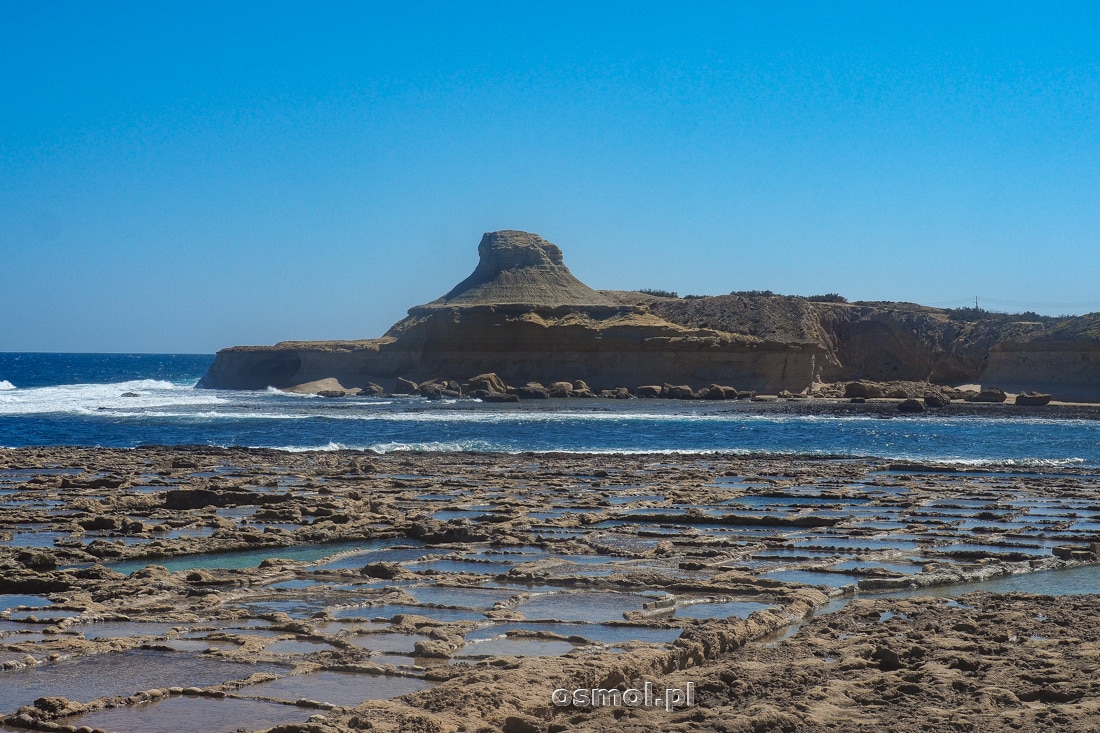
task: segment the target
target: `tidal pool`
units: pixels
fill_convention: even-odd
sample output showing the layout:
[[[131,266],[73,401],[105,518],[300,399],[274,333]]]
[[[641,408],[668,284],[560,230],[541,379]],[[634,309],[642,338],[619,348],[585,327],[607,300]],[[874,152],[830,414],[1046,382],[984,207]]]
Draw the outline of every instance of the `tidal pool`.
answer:
[[[76,716],[63,720],[63,724],[105,730],[114,733],[178,733],[185,730],[191,733],[222,733],[238,729],[261,730],[284,724],[305,722],[316,710],[265,701],[233,698],[218,700],[211,698],[186,696],[141,705],[117,707]]]
[[[734,617],[739,618],[746,618],[754,612],[764,610],[773,606],[770,604],[753,601],[722,601],[718,602],[703,602],[686,605],[676,605],[674,617],[701,619],[726,618]]]
[[[657,644],[670,643],[680,636],[683,630],[678,628],[666,629],[640,626],[601,624],[522,622],[507,622],[490,624],[475,630],[466,635],[467,641],[490,639],[517,630],[554,633],[566,637],[577,636],[593,642],[608,644],[620,644],[630,642]]]
[[[248,686],[241,689],[238,694],[294,701],[304,699],[347,707],[355,706],[367,700],[378,699],[390,699],[397,696],[426,689],[431,686],[430,682],[414,677],[360,674],[334,671],[323,671],[308,674],[287,676],[280,679]]]
[[[581,592],[560,592],[534,596],[515,608],[528,619],[539,619],[596,623],[608,621],[622,620],[625,613],[642,610],[644,603],[654,600],[654,598],[640,595],[609,592],[585,591]]]
[[[47,598],[43,596],[31,595],[5,594],[0,594],[0,611],[2,611],[20,606],[25,606],[38,608],[51,605],[51,601]]]
[[[127,695],[146,689],[174,686],[207,686],[233,680],[244,679],[257,672],[286,672],[283,665],[241,663],[187,653],[150,650],[132,650],[124,652],[111,652],[13,670],[0,671],[0,714],[12,713],[20,706],[30,704],[45,692],[85,703],[101,697]]]
[[[346,542],[317,545],[307,545],[192,555],[169,558],[149,558],[111,563],[106,566],[120,573],[128,574],[150,565],[163,566],[171,572],[196,569],[231,569],[256,567],[266,559],[272,558],[294,560],[311,563],[342,553],[357,550],[367,551],[383,549],[399,540],[375,540],[360,542]]]

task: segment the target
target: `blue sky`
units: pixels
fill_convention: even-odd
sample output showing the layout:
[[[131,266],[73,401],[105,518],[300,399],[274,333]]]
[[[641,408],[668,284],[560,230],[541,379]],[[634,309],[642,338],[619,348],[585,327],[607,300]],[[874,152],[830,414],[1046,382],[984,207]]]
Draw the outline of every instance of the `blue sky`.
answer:
[[[853,300],[903,300],[947,307],[979,302],[989,309],[1057,314],[1100,310],[1100,6],[1095,4],[929,3],[208,3],[0,2],[0,350],[210,352],[228,345],[379,336],[411,306],[436,298],[473,271],[480,234],[497,229],[532,230],[561,246],[572,272],[594,288],[660,288],[701,295],[757,288],[802,295],[837,292]]]

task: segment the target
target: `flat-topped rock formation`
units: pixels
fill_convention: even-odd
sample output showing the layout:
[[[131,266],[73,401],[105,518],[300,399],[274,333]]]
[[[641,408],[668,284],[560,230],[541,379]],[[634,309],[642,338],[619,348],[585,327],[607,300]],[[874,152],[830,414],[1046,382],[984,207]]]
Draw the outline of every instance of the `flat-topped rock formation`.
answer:
[[[1100,400],[1100,316],[1086,316],[1053,324],[978,318],[960,321],[945,310],[904,303],[861,303],[760,294],[684,298],[662,297],[637,292],[597,291],[578,280],[565,265],[561,249],[536,234],[513,230],[485,233],[478,247],[479,261],[472,274],[439,299],[413,308],[381,338],[355,341],[283,342],[273,346],[224,348],[198,386],[219,389],[261,389],[271,387],[304,391],[394,391],[400,379],[456,385],[476,375],[495,373],[507,384],[583,382],[594,392],[645,385],[685,385],[695,390],[712,385],[732,385],[742,391],[803,393],[818,383],[861,379],[958,384],[980,382],[1013,391],[1040,390],[1062,400]]]

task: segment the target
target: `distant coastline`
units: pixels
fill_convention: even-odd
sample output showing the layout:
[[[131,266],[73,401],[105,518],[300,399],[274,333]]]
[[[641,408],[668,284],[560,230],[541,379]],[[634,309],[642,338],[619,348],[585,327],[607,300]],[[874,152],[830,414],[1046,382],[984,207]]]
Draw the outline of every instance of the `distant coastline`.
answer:
[[[284,342],[271,346],[237,346],[221,350],[197,386],[212,389],[278,389],[327,395],[420,393],[426,396],[465,396],[467,391],[538,399],[544,396],[660,397],[726,399],[766,395],[841,396],[850,382],[872,382],[884,397],[893,392],[899,399],[968,398],[953,387],[968,385],[999,390],[1006,396],[1033,393],[1036,401],[1100,402],[1100,313],[1062,319],[1019,320],[976,310],[955,312],[908,303],[848,303],[838,296],[799,297],[757,292],[683,298],[657,291],[595,291],[577,280],[565,265],[560,248],[534,234],[510,230],[486,233],[479,244],[479,262],[473,273],[440,299],[409,309],[409,315],[380,338],[348,341]]]

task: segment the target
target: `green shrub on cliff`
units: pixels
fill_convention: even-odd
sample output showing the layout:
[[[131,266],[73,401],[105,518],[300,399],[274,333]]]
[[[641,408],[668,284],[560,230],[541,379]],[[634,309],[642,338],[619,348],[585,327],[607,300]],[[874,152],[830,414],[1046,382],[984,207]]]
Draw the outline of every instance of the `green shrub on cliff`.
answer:
[[[658,289],[643,288],[636,291],[641,293],[658,297],[674,299],[680,298],[677,292]]]

